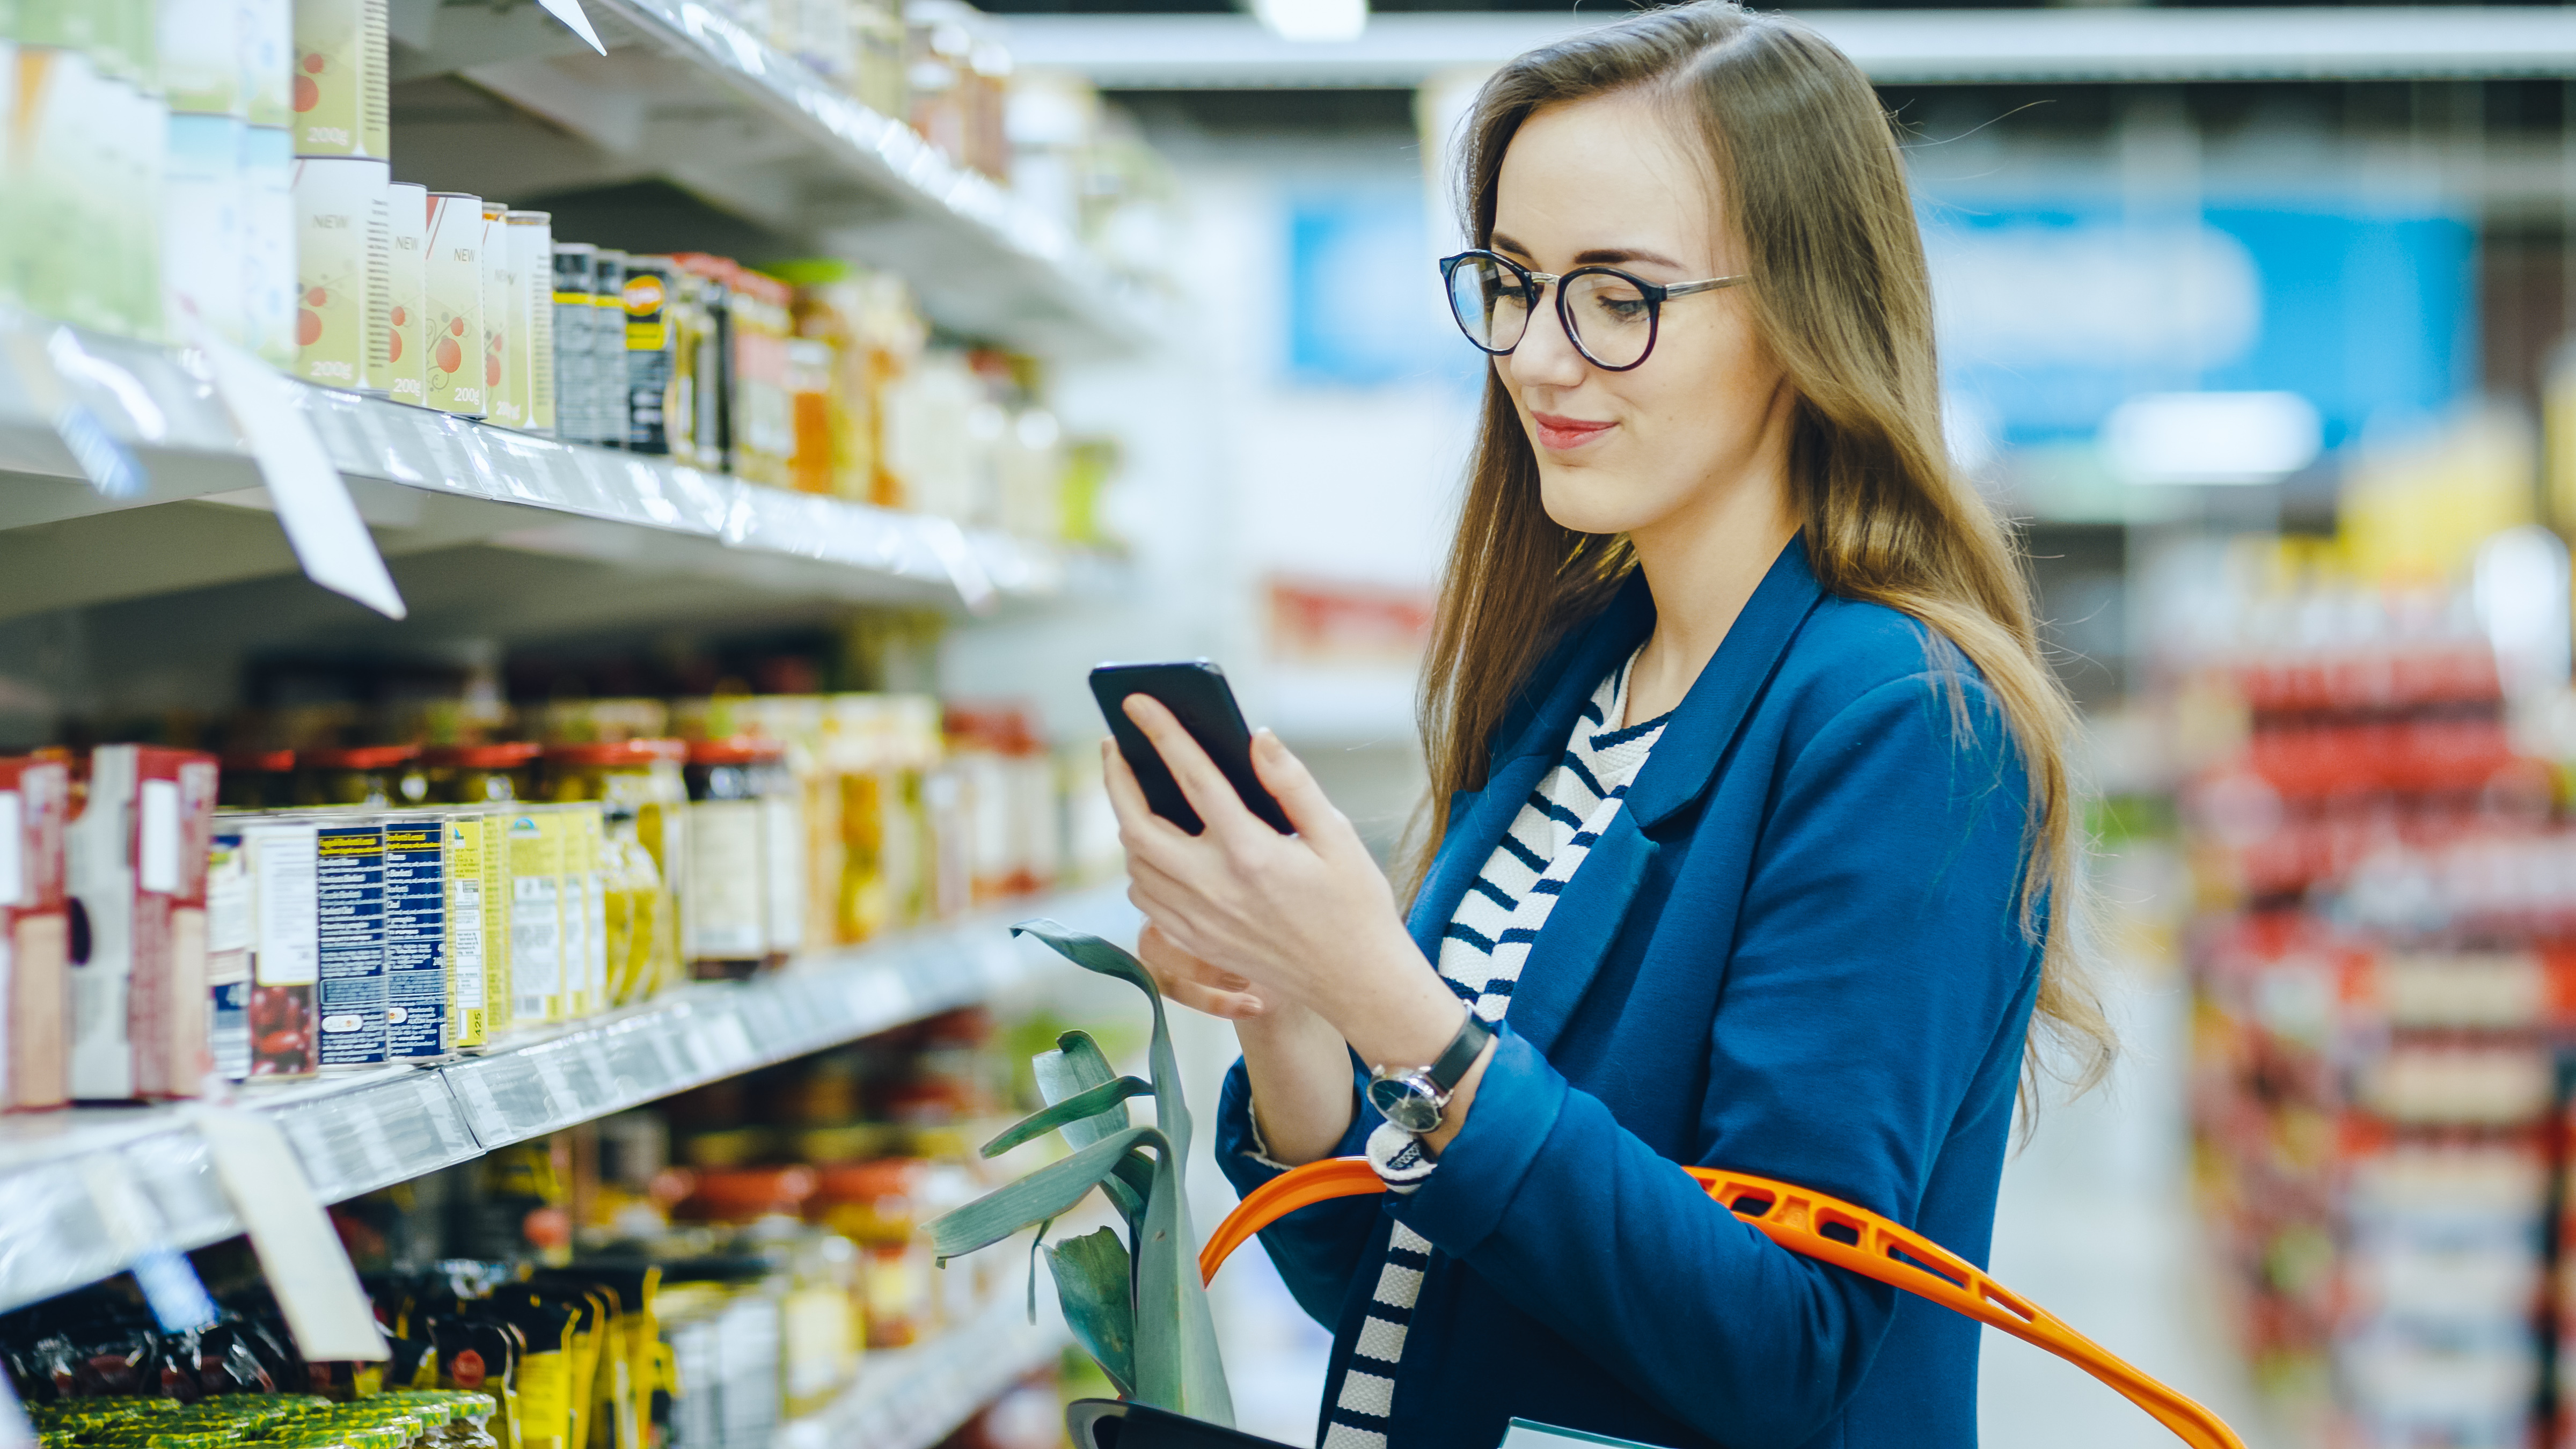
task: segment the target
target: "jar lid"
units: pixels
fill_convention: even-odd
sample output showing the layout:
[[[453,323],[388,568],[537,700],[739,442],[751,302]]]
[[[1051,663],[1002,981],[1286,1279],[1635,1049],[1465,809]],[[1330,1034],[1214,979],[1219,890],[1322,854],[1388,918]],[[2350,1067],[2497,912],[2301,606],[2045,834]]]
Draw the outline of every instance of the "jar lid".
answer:
[[[354,747],[307,752],[301,759],[304,764],[319,769],[370,770],[386,769],[413,761],[421,754],[420,746],[413,743]]]
[[[685,742],[674,739],[636,739],[627,741],[555,744],[544,747],[548,762],[575,767],[641,767],[660,762],[676,762],[686,758],[689,749]]]
[[[221,759],[221,769],[228,771],[255,773],[284,773],[293,771],[296,761],[296,754],[293,750],[247,750],[226,753]]]
[[[539,743],[527,741],[511,741],[479,744],[435,747],[423,752],[423,762],[429,766],[487,770],[502,770],[518,768],[538,758],[545,750]]]
[[[779,741],[738,736],[729,739],[690,741],[687,746],[687,763],[700,766],[743,765],[773,761],[783,757],[784,747]]]

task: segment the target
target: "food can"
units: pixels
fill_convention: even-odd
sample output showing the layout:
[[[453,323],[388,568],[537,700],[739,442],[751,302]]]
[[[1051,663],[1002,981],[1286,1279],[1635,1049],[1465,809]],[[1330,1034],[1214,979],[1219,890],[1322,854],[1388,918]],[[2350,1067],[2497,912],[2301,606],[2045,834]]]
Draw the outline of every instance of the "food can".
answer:
[[[687,764],[689,861],[683,903],[683,953],[698,980],[746,977],[763,965],[769,953],[767,868],[764,849],[767,832],[754,766],[761,760],[763,746],[749,741],[692,741]]]
[[[523,311],[525,321],[513,350],[512,373],[521,379],[526,402],[524,429],[550,437],[557,432],[557,400],[555,374],[555,309],[551,293],[553,250],[550,213],[516,210],[506,213],[512,270],[525,296]]]
[[[428,405],[427,329],[424,321],[429,200],[425,186],[396,182],[388,188],[389,242],[386,394],[395,400],[416,406]]]
[[[554,243],[551,256],[552,381],[556,402],[556,435],[567,442],[592,443],[599,441],[592,354],[594,309],[592,299],[599,248],[589,243]]]
[[[498,834],[501,812],[488,806],[446,811],[440,822],[445,838],[444,883],[446,896],[444,922],[448,963],[446,1013],[452,1047],[471,1050],[489,1044],[487,1010],[489,922],[486,910],[486,831]]]
[[[209,1047],[215,1073],[228,1081],[243,1081],[250,1074],[253,893],[243,826],[238,818],[219,817],[210,847],[207,876],[207,964]]]
[[[284,128],[251,126],[241,131],[240,196],[242,272],[240,282],[243,346],[281,370],[292,370],[297,360],[298,289],[291,135]]]
[[[247,1076],[254,1077],[297,1077],[312,1075],[320,1066],[317,996],[320,974],[318,923],[319,895],[317,826],[309,821],[266,815],[245,818],[240,831],[250,894],[251,961]]]
[[[176,337],[187,338],[190,318],[200,321],[219,338],[238,345],[247,341],[244,305],[245,223],[242,123],[229,115],[174,112],[169,118],[163,182],[161,274],[165,323]]]
[[[624,289],[627,273],[627,253],[600,247],[594,261],[591,298],[594,311],[592,338],[592,404],[596,442],[603,447],[626,448],[629,426],[628,364],[626,351]]]
[[[237,56],[240,69],[238,89],[247,123],[255,127],[286,129],[294,126],[293,79],[296,72],[292,0],[235,0],[240,27]]]
[[[299,158],[292,164],[298,292],[296,376],[306,381],[345,388],[365,387],[370,376],[371,344],[381,342],[380,323],[369,304],[384,296],[387,162],[362,159]]]
[[[671,325],[671,291],[677,272],[670,258],[659,256],[629,256],[621,291],[625,319],[627,440],[630,450],[648,454],[668,454],[673,450],[669,427],[669,393],[676,359],[677,329]]]
[[[507,230],[507,205],[486,200],[482,208],[484,227],[480,257],[483,296],[485,417],[490,422],[515,429],[524,427],[527,401],[523,368],[512,367],[513,360],[524,350],[528,299],[515,271]]]
[[[388,996],[386,830],[379,819],[339,817],[315,829],[315,881],[320,1065],[325,1072],[376,1067],[388,1061]]]
[[[16,261],[23,303],[40,315],[102,330],[116,326],[105,273],[115,265],[113,255],[90,241],[114,225],[112,156],[98,119],[112,108],[108,81],[66,35],[89,27],[64,24],[40,27],[32,14],[22,16],[9,140],[15,195],[7,209],[16,239]],[[48,6],[46,18],[66,22],[77,17],[76,6]]]
[[[511,884],[510,911],[512,1024],[523,1028],[564,1019],[564,886],[566,815],[560,807],[524,806],[510,814],[507,835]]]
[[[581,846],[581,883],[587,920],[584,942],[585,989],[583,995],[586,1010],[594,1013],[611,1005],[610,950],[607,921],[607,889],[610,865],[604,811],[597,803],[573,807]]]
[[[390,64],[387,27],[387,0],[293,0],[292,17],[295,58],[291,92],[296,153],[300,157],[360,157],[388,161]]]
[[[239,0],[159,0],[156,39],[161,88],[172,115],[188,114],[239,117],[247,114],[247,99],[242,90],[246,70],[241,62],[243,7]]]
[[[429,196],[429,248],[425,265],[425,316],[430,328],[427,351],[429,406],[457,415],[479,418],[485,414],[484,326],[482,249],[484,225],[481,199],[466,193],[432,192]]]
[[[419,811],[386,818],[383,828],[383,930],[385,969],[387,1058],[399,1062],[435,1059],[450,1051],[448,1011],[450,962],[447,929],[447,823],[443,812]]]

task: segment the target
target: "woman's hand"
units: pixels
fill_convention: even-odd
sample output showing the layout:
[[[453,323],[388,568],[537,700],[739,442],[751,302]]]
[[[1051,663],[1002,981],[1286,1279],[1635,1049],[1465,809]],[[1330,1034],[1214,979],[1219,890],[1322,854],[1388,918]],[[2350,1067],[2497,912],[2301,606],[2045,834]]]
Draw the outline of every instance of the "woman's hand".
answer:
[[[1206,828],[1196,837],[1152,812],[1124,758],[1104,742],[1109,790],[1130,864],[1130,898],[1147,918],[1146,961],[1176,1000],[1246,1024],[1300,1009],[1322,1019],[1369,1062],[1411,1065],[1430,1062],[1463,1021],[1465,1007],[1437,977],[1401,926],[1390,886],[1354,830],[1297,759],[1266,730],[1256,736],[1251,754],[1256,772],[1298,832],[1283,836],[1248,810],[1228,780],[1166,709],[1140,693],[1122,705],[1160,755]]]

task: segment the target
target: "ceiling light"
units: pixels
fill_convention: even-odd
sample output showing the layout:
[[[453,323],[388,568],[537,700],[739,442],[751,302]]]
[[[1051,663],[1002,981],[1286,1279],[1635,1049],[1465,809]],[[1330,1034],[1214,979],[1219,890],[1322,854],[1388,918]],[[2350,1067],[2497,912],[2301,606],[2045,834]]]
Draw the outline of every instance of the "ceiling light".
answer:
[[[1285,40],[1304,42],[1345,42],[1357,39],[1365,30],[1369,15],[1368,0],[1253,0],[1253,13],[1264,26]]]

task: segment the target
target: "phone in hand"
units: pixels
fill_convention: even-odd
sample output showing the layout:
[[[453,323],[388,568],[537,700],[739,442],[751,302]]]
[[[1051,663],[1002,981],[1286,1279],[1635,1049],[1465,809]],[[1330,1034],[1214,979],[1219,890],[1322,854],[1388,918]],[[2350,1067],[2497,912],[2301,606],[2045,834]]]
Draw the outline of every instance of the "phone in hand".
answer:
[[[1283,809],[1260,782],[1251,759],[1252,738],[1222,668],[1208,659],[1156,663],[1104,663],[1090,671],[1089,684],[1113,737],[1153,810],[1195,836],[1206,828],[1153,746],[1126,714],[1122,702],[1133,693],[1149,695],[1167,708],[1233,785],[1249,811],[1286,835],[1295,833]]]

